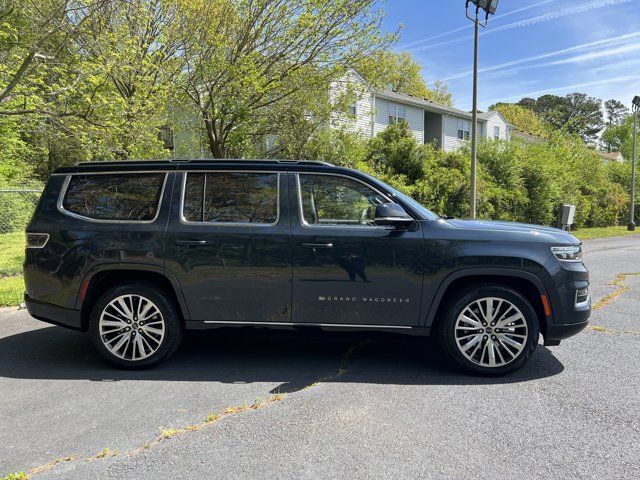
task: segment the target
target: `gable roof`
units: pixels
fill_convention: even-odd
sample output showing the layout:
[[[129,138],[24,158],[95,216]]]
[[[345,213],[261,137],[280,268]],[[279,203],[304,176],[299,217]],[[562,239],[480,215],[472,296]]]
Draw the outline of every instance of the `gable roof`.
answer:
[[[378,90],[374,92],[375,96],[385,99],[394,101],[419,107],[432,112],[453,115],[470,119],[472,118],[472,114],[468,112],[452,107],[445,106],[440,104],[409,95],[391,91],[389,90]],[[478,120],[484,122],[488,119],[482,117],[479,113]]]
[[[355,69],[349,69],[348,73],[355,74],[359,80],[372,90],[374,95],[377,97],[419,107],[432,112],[457,116],[472,120],[472,113],[456,108],[443,105],[420,98],[410,95],[384,89],[380,91],[372,88],[366,78]],[[487,112],[478,112],[478,121],[485,122],[494,115],[498,114],[507,126],[514,127],[497,111],[489,111]]]

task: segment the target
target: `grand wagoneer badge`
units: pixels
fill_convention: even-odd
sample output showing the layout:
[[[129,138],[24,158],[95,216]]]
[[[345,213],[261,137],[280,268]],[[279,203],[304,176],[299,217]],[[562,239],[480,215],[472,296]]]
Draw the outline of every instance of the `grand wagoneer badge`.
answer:
[[[345,302],[356,303],[360,302],[381,303],[410,303],[410,298],[388,297],[365,297],[343,296],[319,296],[318,299],[319,301],[336,302]]]

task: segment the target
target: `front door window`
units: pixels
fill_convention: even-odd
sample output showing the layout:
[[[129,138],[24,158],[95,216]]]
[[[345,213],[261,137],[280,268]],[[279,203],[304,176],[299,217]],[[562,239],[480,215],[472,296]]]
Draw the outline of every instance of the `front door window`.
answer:
[[[382,195],[369,187],[355,180],[344,177],[327,175],[307,175],[301,174],[299,177],[301,202],[303,222],[307,225],[334,226],[350,226],[357,227],[374,225],[376,205],[388,202]]]

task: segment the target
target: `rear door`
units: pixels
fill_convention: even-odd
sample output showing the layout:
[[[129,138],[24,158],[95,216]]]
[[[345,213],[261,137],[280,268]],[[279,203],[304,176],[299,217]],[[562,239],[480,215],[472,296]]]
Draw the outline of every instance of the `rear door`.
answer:
[[[422,231],[416,226],[405,231],[374,225],[375,204],[393,201],[373,187],[358,179],[343,175],[300,172],[290,178],[290,191],[293,256],[293,322],[300,323],[404,327],[418,325],[422,285]]]
[[[262,171],[195,171],[183,172],[178,176],[179,188],[174,188],[171,219],[168,230],[166,245],[166,268],[179,280],[192,321],[230,323],[290,322],[291,285],[290,238],[286,173],[266,170]]]

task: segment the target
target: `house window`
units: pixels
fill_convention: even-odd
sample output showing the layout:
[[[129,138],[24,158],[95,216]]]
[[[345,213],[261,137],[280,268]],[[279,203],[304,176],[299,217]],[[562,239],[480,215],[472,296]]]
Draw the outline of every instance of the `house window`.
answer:
[[[401,121],[406,121],[406,112],[405,108],[399,105],[389,104],[388,109],[388,116],[389,124],[395,124]]]
[[[468,140],[470,137],[470,130],[471,122],[468,120],[458,118],[457,123],[457,133],[458,139],[463,140]]]
[[[174,148],[174,136],[172,128],[167,125],[163,125],[158,130],[158,138],[163,144],[163,148],[171,150],[175,149]]]
[[[494,140],[499,140],[500,138],[500,128],[499,126],[495,126],[494,129]]]
[[[349,106],[349,114],[354,117],[357,115],[357,105],[358,104],[354,103],[350,105]]]

